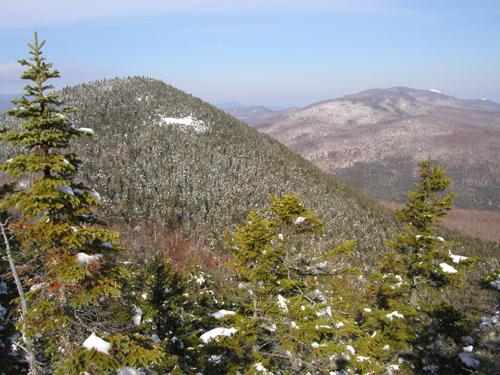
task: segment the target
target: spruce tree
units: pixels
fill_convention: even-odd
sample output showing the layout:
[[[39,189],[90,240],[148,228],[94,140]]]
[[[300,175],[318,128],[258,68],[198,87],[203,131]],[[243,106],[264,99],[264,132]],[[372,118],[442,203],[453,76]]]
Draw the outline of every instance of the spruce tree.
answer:
[[[377,334],[379,347],[372,350],[383,360],[405,358],[419,371],[435,369],[441,366],[440,372],[454,371],[452,363],[458,359],[456,352],[453,358],[445,357],[439,347],[454,345],[464,333],[463,313],[452,305],[450,292],[463,284],[464,271],[472,259],[452,253],[454,244],[436,234],[436,222],[450,211],[454,195],[444,193],[452,181],[445,176],[443,169],[425,161],[419,164],[420,178],[414,191],[408,193],[408,202],[404,208],[396,212],[397,217],[405,224],[403,232],[396,234],[394,239],[388,243],[389,247],[379,265],[379,271],[372,276],[370,288],[376,303],[374,310],[363,314],[364,326]],[[443,367],[444,362],[448,370]]]
[[[45,42],[39,43],[36,32],[34,44],[29,44],[30,59],[18,61],[26,69],[20,78],[29,81],[21,98],[13,102],[17,106],[7,113],[17,118],[21,124],[19,128],[3,129],[1,138],[15,147],[17,154],[0,167],[19,182],[14,192],[6,196],[1,203],[1,208],[10,210],[13,216],[8,229],[19,244],[16,254],[18,261],[24,263],[23,286],[26,290],[27,310],[18,326],[24,338],[33,343],[36,359],[42,366],[32,365],[31,372],[80,373],[110,373],[124,366],[148,368],[161,360],[162,352],[152,340],[142,335],[132,322],[133,302],[126,300],[121,286],[129,271],[115,263],[116,256],[122,249],[117,234],[105,228],[95,214],[95,207],[99,205],[101,199],[98,193],[76,180],[81,162],[69,149],[71,141],[83,135],[93,135],[92,129],[73,127],[69,116],[74,110],[61,102],[48,80],[59,77],[59,72],[46,62],[41,50]]]
[[[348,263],[348,259],[355,247],[355,241],[342,242],[325,253],[318,243],[324,231],[324,226],[317,216],[303,206],[296,196],[285,195],[280,198],[273,198],[267,212],[261,213],[256,210],[251,211],[244,224],[236,229],[233,235],[228,237],[228,243],[233,255],[231,265],[235,269],[239,291],[232,291],[235,308],[221,319],[226,337],[213,338],[215,344],[228,349],[220,352],[230,373],[239,372],[249,374],[272,372],[278,374],[305,373],[324,373],[328,370],[374,371],[381,368],[380,363],[372,360],[359,343],[369,340],[360,330],[356,321],[355,309],[361,303],[360,296],[349,282],[358,277]]]

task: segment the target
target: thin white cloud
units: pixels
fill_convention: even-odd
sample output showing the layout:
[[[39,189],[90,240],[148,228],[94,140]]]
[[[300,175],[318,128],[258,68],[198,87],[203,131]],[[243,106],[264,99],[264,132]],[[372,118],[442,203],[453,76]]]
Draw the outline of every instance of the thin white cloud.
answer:
[[[228,14],[237,13],[244,14],[274,12],[318,11],[361,12],[380,12],[388,14],[400,13],[406,11],[397,4],[401,1],[393,0],[242,0],[238,1],[232,0],[145,0],[141,1],[131,0],[21,0],[18,2],[8,1],[0,5],[0,29],[19,28],[42,26],[66,25],[76,22],[110,19],[114,20],[131,17],[156,16],[160,14],[179,13],[207,13]]]
[[[21,73],[22,69],[19,63],[15,62],[3,62],[5,63],[0,62],[0,81],[5,81],[10,80],[17,79]]]

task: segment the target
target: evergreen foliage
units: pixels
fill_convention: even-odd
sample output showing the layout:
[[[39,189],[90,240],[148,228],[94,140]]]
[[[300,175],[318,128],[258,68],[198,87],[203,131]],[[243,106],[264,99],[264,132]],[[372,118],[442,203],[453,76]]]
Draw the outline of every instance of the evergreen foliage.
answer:
[[[435,366],[440,366],[440,373],[455,373],[460,366],[456,350],[460,342],[460,337],[466,334],[464,315],[451,301],[450,291],[462,285],[465,270],[472,259],[451,253],[455,245],[435,234],[436,221],[450,210],[454,194],[443,194],[450,183],[442,169],[427,162],[420,162],[420,179],[415,190],[408,194],[409,199],[405,208],[397,212],[397,216],[406,224],[404,232],[397,234],[393,240],[389,242],[390,249],[386,252],[379,266],[379,270],[372,278],[371,288],[377,309],[372,313],[363,316],[365,326],[377,332],[382,337],[381,344],[388,345],[389,350],[381,353],[381,359],[385,360],[406,355],[418,371]]]
[[[317,216],[302,205],[296,196],[286,194],[281,198],[274,198],[266,212],[251,211],[244,224],[236,229],[233,235],[228,236],[228,244],[233,254],[231,264],[236,272],[239,292],[232,291],[230,298],[234,301],[236,314],[228,316],[227,322],[235,332],[233,336],[224,340],[225,345],[233,350],[226,366],[230,373],[254,374],[265,370],[276,374],[321,373],[328,371],[382,371],[383,365],[372,358],[368,351],[370,338],[361,331],[356,321],[356,311],[363,298],[353,287],[358,274],[347,262],[356,245],[354,241],[345,241],[325,253],[317,247],[317,241],[324,232],[324,226]],[[223,358],[229,358],[228,352]]]
[[[28,301],[28,315],[17,325],[23,336],[33,341],[37,358],[44,370],[32,368],[31,372],[77,373],[85,371],[96,373],[110,372],[122,366],[147,367],[160,361],[163,354],[156,344],[130,325],[131,308],[121,289],[129,271],[113,262],[121,249],[117,234],[100,225],[93,208],[99,205],[100,195],[76,179],[81,162],[74,153],[67,151],[71,140],[91,131],[73,127],[67,115],[74,110],[62,103],[55,92],[46,92],[54,87],[46,82],[60,75],[44,58],[41,49],[45,42],[39,43],[35,32],[35,43],[29,45],[31,58],[20,62],[26,69],[21,78],[32,82],[24,88],[24,96],[14,102],[17,106],[7,113],[23,122],[20,129],[2,129],[2,139],[18,147],[19,153],[0,166],[7,174],[30,183],[17,186],[14,192],[3,199],[0,208],[10,210],[19,217],[10,224],[10,230],[19,243],[17,254],[18,261],[26,265],[23,277],[24,286],[30,290],[25,294]],[[83,343],[94,332],[111,345],[109,350],[83,348]]]

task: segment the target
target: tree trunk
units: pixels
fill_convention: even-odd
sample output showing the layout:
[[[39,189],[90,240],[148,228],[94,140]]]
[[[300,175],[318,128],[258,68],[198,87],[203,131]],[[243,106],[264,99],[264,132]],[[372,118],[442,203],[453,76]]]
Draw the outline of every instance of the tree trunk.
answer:
[[[22,322],[20,331],[24,346],[23,349],[26,353],[26,359],[29,365],[29,375],[39,375],[41,372],[36,359],[35,353],[31,339],[26,335],[25,322],[25,318],[28,312],[26,299],[24,293],[22,284],[18,275],[12,255],[9,239],[6,232],[5,224],[0,224],[0,226],[3,237],[9,264],[19,296],[21,308],[21,320]]]

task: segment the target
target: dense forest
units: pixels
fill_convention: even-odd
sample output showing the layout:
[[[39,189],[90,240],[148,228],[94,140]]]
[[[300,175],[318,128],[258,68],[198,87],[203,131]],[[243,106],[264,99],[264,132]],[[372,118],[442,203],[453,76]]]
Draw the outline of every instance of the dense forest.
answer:
[[[0,194],[2,253],[0,291],[0,372],[39,374],[402,374],[422,373],[441,374],[495,373],[499,368],[498,348],[499,320],[495,304],[500,287],[498,262],[493,244],[458,243],[436,225],[450,210],[455,196],[447,192],[451,181],[441,167],[426,161],[419,163],[419,178],[404,207],[394,217],[352,188],[323,173],[270,137],[260,134],[221,111],[162,82],[146,78],[115,79],[54,91],[49,81],[60,76],[44,58],[36,33],[29,60],[21,60],[27,85],[24,94],[2,120],[3,185]]]

